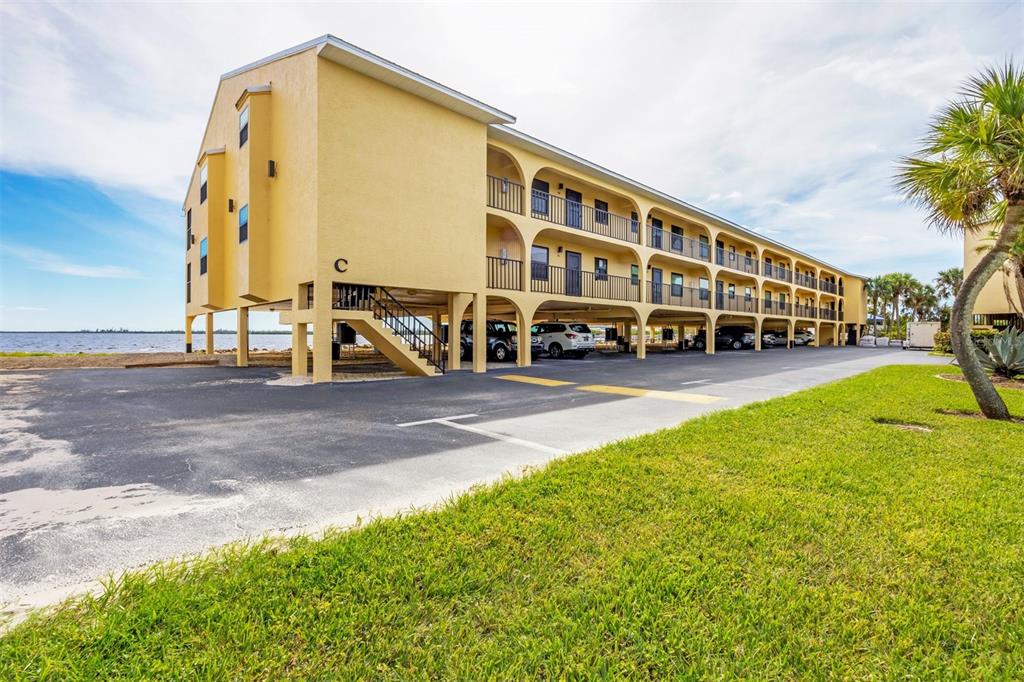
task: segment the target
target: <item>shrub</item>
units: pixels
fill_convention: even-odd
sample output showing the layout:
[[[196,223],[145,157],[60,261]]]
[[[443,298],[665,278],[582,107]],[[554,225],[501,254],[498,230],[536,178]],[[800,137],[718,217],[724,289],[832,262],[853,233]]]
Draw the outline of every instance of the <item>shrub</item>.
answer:
[[[937,332],[934,338],[934,350],[947,353],[952,353],[951,336],[949,332]],[[981,350],[985,350],[984,344],[986,340],[990,339],[997,334],[996,330],[990,329],[977,329],[972,331],[971,337],[977,347]]]
[[[1024,333],[1019,332],[1015,327],[1008,327],[1001,332],[983,341],[984,348],[976,350],[981,363],[995,374],[1011,379],[1020,374],[1024,374]]]

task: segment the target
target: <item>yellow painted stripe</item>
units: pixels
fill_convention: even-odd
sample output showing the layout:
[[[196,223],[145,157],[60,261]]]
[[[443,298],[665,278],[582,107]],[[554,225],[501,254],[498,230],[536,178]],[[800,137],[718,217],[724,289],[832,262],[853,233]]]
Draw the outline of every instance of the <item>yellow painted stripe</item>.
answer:
[[[717,402],[725,399],[721,397],[689,393],[683,393],[628,387],[601,385],[585,385],[577,388],[577,390],[636,397],[645,397],[673,401],[706,404]]]
[[[575,382],[564,381],[524,375],[518,375],[510,374],[497,376],[496,378],[505,380],[550,387],[554,387],[570,385],[574,385]]]

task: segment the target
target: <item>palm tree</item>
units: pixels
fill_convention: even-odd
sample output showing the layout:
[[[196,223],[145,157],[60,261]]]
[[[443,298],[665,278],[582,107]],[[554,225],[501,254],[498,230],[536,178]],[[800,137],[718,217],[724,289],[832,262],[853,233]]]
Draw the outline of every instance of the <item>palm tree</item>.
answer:
[[[954,298],[958,293],[963,281],[963,269],[959,267],[954,267],[939,271],[938,275],[934,280],[938,296],[942,299]]]
[[[935,310],[938,304],[938,298],[935,288],[930,285],[925,285],[916,281],[909,291],[905,294],[905,300],[906,306],[911,310],[914,321],[922,321],[930,317],[935,317]]]
[[[882,276],[876,276],[865,281],[865,290],[867,298],[871,301],[872,321],[872,335],[877,336],[877,320],[879,316],[879,299],[883,298],[884,289],[884,285]]]
[[[897,332],[901,329],[900,299],[906,295],[913,287],[917,280],[909,273],[890,273],[887,277],[889,281],[889,288],[892,299],[893,311]]]
[[[960,99],[945,106],[933,121],[917,156],[900,160],[896,184],[906,197],[927,210],[929,223],[940,232],[959,234],[976,231],[986,224],[1001,222],[998,239],[965,278],[954,302],[951,323],[951,340],[955,355],[984,415],[994,419],[1010,419],[1009,411],[985,372],[970,338],[974,306],[982,288],[1003,265],[1024,229],[1024,73],[1009,61],[1002,67],[988,69],[967,81],[963,87]]]

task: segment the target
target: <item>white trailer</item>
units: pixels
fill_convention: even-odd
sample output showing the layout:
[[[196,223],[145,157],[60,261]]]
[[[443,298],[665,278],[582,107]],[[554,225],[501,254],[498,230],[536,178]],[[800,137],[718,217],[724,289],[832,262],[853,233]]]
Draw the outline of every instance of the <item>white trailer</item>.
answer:
[[[936,334],[941,331],[941,326],[939,322],[912,322],[908,324],[907,335],[907,348],[931,350],[934,348],[934,339]]]

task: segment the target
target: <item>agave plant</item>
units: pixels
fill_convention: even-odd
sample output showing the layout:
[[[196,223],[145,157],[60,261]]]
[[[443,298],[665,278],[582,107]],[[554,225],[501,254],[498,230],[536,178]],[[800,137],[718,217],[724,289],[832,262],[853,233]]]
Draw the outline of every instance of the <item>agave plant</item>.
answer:
[[[1018,375],[1024,375],[1024,334],[1013,327],[1007,327],[1005,330],[984,341],[984,351],[980,348],[976,349],[979,360],[984,367],[995,374],[1011,379]]]

